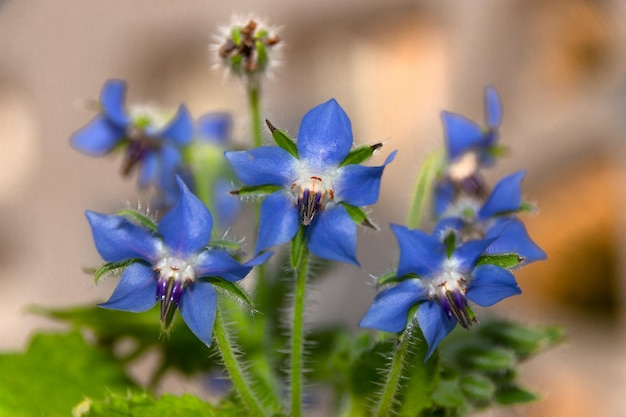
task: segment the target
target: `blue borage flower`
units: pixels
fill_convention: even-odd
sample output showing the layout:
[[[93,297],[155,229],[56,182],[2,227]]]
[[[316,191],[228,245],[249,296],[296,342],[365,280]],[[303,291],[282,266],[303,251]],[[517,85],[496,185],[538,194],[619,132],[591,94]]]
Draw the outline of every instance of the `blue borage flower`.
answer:
[[[400,256],[397,277],[404,278],[393,286],[379,293],[360,322],[360,326],[367,327],[389,332],[401,332],[405,327],[411,307],[418,303],[417,320],[429,347],[426,359],[432,354],[442,339],[451,332],[457,323],[467,329],[478,322],[467,300],[484,307],[490,306],[510,296],[522,293],[512,273],[506,269],[490,264],[477,264],[480,257],[493,242],[493,239],[472,240],[457,247],[451,245],[447,234],[438,233],[432,236],[420,230],[411,230],[403,226],[391,225],[392,229],[397,238],[400,249]]]
[[[439,223],[434,233],[447,229],[455,230],[461,242],[473,239],[491,238],[496,240],[485,250],[489,254],[515,253],[523,259],[519,266],[547,258],[545,252],[530,239],[523,223],[513,216],[524,209],[521,194],[521,184],[526,172],[522,170],[509,175],[501,179],[496,185],[486,200],[473,195],[456,195],[450,187],[440,187],[435,194],[435,204],[437,217],[445,220]]]
[[[458,114],[445,111],[441,113],[445,132],[447,156],[446,178],[440,182],[439,187],[456,188],[469,194],[482,195],[487,194],[484,181],[479,172],[479,168],[493,165],[495,158],[500,152],[498,145],[499,135],[499,129],[502,119],[502,107],[498,93],[491,85],[485,89],[485,104],[486,118],[484,127]]]
[[[335,100],[331,99],[309,111],[303,118],[299,130],[298,139],[291,152],[277,146],[265,146],[249,151],[229,152],[225,154],[239,178],[245,185],[256,187],[271,185],[277,189],[265,198],[260,208],[260,223],[256,248],[258,252],[289,241],[295,236],[301,225],[305,227],[306,238],[311,252],[319,257],[359,265],[356,256],[356,223],[347,210],[357,207],[374,204],[378,199],[381,178],[384,168],[395,156],[395,151],[390,155],[382,166],[369,167],[347,162],[353,142],[351,124],[347,115]]]
[[[103,86],[100,96],[101,112],[87,125],[72,135],[71,140],[72,146],[79,151],[92,156],[101,156],[109,153],[119,146],[124,147],[125,159],[122,173],[127,176],[136,166],[140,166],[138,182],[140,186],[156,185],[163,193],[167,205],[175,203],[177,196],[176,175],[180,167],[181,159],[180,147],[190,143],[194,131],[192,118],[185,106],[181,105],[172,117],[148,107],[133,107],[127,111],[125,107],[126,83],[120,80],[107,80]]]
[[[177,180],[181,190],[178,202],[160,221],[156,230],[130,222],[127,218],[117,215],[108,215],[87,211],[86,215],[91,226],[96,248],[105,261],[114,263],[127,262],[131,263],[124,270],[117,286],[108,301],[99,305],[102,307],[133,312],[143,312],[153,307],[157,302],[161,302],[161,320],[165,327],[169,325],[175,311],[179,309],[183,319],[195,335],[207,345],[211,345],[211,336],[216,312],[217,294],[208,277],[218,277],[229,282],[235,282],[246,276],[253,267],[266,261],[272,253],[268,252],[241,265],[225,250],[209,246],[213,222],[210,212],[187,188],[182,181]]]

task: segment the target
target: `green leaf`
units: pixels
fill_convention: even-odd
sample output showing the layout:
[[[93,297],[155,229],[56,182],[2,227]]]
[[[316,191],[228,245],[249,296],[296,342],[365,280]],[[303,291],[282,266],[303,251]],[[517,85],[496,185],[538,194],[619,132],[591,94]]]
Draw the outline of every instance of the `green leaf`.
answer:
[[[227,295],[239,303],[247,306],[252,309],[253,303],[246,291],[240,286],[234,282],[230,282],[218,277],[208,277],[207,279],[218,291]]]
[[[364,211],[359,207],[351,205],[345,203],[341,203],[347,211],[350,216],[353,220],[357,224],[371,228],[375,230],[378,230],[377,226],[371,222]]]
[[[298,231],[292,241],[290,256],[290,261],[292,269],[296,270],[300,264],[304,256],[306,256],[306,251],[307,247],[304,227],[301,224]]]
[[[526,326],[506,321],[492,321],[481,326],[479,330],[480,334],[494,343],[503,347],[512,349],[518,356],[523,358],[541,351],[560,342],[564,339],[564,333],[562,328],[557,326]]]
[[[494,396],[496,389],[495,385],[489,378],[477,373],[470,373],[472,374],[463,375],[459,381],[462,392],[469,398],[480,401],[490,401]]]
[[[158,227],[154,221],[145,215],[137,211],[130,209],[124,209],[119,211],[117,215],[126,217],[137,222],[141,225],[149,229],[155,233],[158,233]]]
[[[298,153],[296,143],[284,132],[276,128],[270,121],[266,119],[265,121],[272,134],[272,136],[277,145],[289,153],[297,159],[298,157]]]
[[[381,143],[377,143],[373,145],[366,145],[362,146],[352,149],[343,161],[341,163],[339,167],[352,164],[359,164],[371,158],[374,152],[382,147],[384,145]]]
[[[137,258],[133,258],[118,262],[109,262],[105,264],[99,268],[95,270],[94,274],[94,278],[95,284],[99,282],[101,278],[111,275],[120,275],[124,269],[136,262],[145,262],[141,259]]]
[[[86,397],[101,397],[110,392],[124,392],[137,386],[125,375],[123,364],[116,360],[112,353],[87,343],[77,331],[65,334],[35,334],[25,353],[0,353],[0,416],[23,417],[45,417],[68,416],[73,406]]]
[[[109,395],[104,400],[85,400],[76,406],[73,411],[73,417],[176,417],[180,416],[191,417],[222,416],[227,417],[241,415],[232,407],[229,411],[226,406],[218,408],[192,395],[186,394],[179,397],[172,395],[166,394],[157,399],[145,394]]]
[[[458,379],[454,378],[452,379],[442,380],[435,389],[432,396],[434,403],[440,406],[448,408],[456,408],[464,406],[466,400],[459,384]]]
[[[511,269],[517,267],[524,259],[517,254],[503,254],[499,255],[487,255],[481,256],[478,260],[476,265],[490,264],[498,266],[507,269]]]
[[[499,404],[506,405],[510,405],[514,404],[525,403],[535,401],[539,398],[536,394],[514,385],[508,385],[510,386],[499,387],[496,393],[496,400]]]
[[[467,346],[457,351],[457,359],[460,364],[470,369],[487,372],[498,372],[513,369],[517,363],[515,356],[510,350],[493,346]]]
[[[234,190],[230,192],[233,195],[247,196],[250,195],[267,195],[283,189],[283,186],[273,185],[260,185],[258,186],[250,186],[241,188],[238,190]]]

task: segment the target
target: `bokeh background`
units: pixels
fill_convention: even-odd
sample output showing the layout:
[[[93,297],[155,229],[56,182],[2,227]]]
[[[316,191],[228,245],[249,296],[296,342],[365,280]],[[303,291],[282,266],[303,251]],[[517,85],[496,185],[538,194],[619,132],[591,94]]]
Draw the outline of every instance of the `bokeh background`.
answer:
[[[195,117],[209,111],[231,111],[236,119],[235,139],[246,144],[248,131],[245,96],[237,81],[213,70],[209,46],[221,25],[229,24],[232,15],[254,13],[282,30],[283,62],[264,86],[263,112],[274,124],[294,134],[305,111],[334,96],[351,117],[357,143],[388,141],[376,164],[391,150],[400,149],[397,159],[385,172],[381,198],[372,213],[382,231],[361,233],[359,252],[363,270],[340,265],[312,291],[311,326],[337,319],[354,326],[375,295],[370,275],[385,272],[397,261],[395,242],[387,224],[404,222],[413,181],[425,156],[444,143],[439,113],[445,108],[481,121],[484,85],[493,84],[500,93],[506,110],[500,138],[510,153],[487,175],[491,181],[519,169],[528,169],[524,185],[525,198],[539,203],[541,214],[524,217],[531,235],[547,252],[550,260],[527,267],[517,274],[523,295],[497,305],[497,313],[529,323],[564,324],[568,334],[567,343],[531,361],[523,369],[522,379],[545,396],[541,402],[528,406],[488,411],[488,416],[626,416],[626,312],[626,24],[626,2],[619,0],[518,0],[452,1],[362,0],[299,2],[282,0],[183,1],[115,0],[5,0],[0,3],[0,350],[22,349],[35,329],[56,325],[26,312],[28,305],[65,306],[106,300],[115,280],[96,286],[82,268],[101,264],[83,214],[86,208],[108,213],[149,201],[150,193],[137,194],[134,181],[119,176],[120,160],[114,157],[95,159],[77,153],[69,147],[68,137],[94,115],[89,104],[109,77],[129,80],[129,102],[175,106],[185,101]],[[169,386],[177,392],[195,389],[192,381]]]

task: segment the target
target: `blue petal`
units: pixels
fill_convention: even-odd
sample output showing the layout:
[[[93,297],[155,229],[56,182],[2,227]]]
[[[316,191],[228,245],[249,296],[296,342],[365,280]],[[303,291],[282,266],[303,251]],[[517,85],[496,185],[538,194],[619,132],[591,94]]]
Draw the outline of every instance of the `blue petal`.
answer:
[[[460,157],[466,152],[479,145],[483,137],[483,132],[478,124],[458,114],[444,111],[442,117],[445,132],[445,136],[447,140],[448,154],[449,159],[453,161]]]
[[[159,252],[160,242],[158,238],[151,232],[147,229],[134,224],[120,216],[99,214],[91,211],[87,211],[86,216],[91,226],[94,240],[97,250],[105,261],[110,262],[117,262],[132,258],[140,258],[152,262],[156,261]]]
[[[517,254],[523,258],[522,265],[541,260],[545,260],[547,257],[546,253],[536,244],[532,240],[529,236],[523,223],[517,219],[513,218],[512,219],[498,222],[487,231],[486,238],[493,238],[497,239],[486,249],[486,254],[502,254],[513,253]]]
[[[198,256],[194,270],[197,275],[203,277],[208,277],[212,276],[222,278],[228,281],[237,281],[243,278],[249,273],[253,266],[257,266],[266,261],[274,253],[270,251],[256,257],[242,265],[229,254],[221,250],[205,250]]]
[[[241,213],[242,207],[241,201],[238,196],[234,196],[230,192],[233,188],[229,181],[218,179],[215,185],[214,194],[214,209],[213,213],[220,230],[225,230],[232,225]]]
[[[420,230],[410,230],[406,227],[391,224],[391,228],[396,236],[400,250],[400,256],[398,270],[398,276],[402,276],[410,273],[414,273],[423,278],[429,278],[434,276],[441,270],[444,259],[446,259],[446,251],[445,246],[433,237]]]
[[[295,167],[296,159],[280,147],[273,146],[271,147],[262,147],[254,149],[250,151],[237,151],[225,152],[225,156],[233,168],[239,179],[246,185],[254,186],[270,184],[291,187],[293,181],[297,179],[297,173]]]
[[[84,127],[73,134],[70,140],[73,147],[79,151],[92,156],[101,156],[111,151],[123,138],[125,134],[125,130],[113,124],[103,116],[99,115],[93,119]]]
[[[526,172],[522,170],[509,175],[501,179],[496,185],[485,203],[478,213],[478,220],[485,220],[502,213],[508,213],[518,211],[521,205],[521,184]]]
[[[305,161],[309,168],[323,172],[328,168],[338,166],[347,156],[352,146],[353,142],[351,123],[345,112],[335,100],[332,99],[311,109],[302,119],[299,130],[297,144],[298,155],[301,161]]]
[[[177,175],[181,172],[182,157],[178,148],[171,145],[163,145],[158,153],[159,161],[158,171],[157,174],[159,175],[158,184],[166,205],[171,206],[178,201],[180,194],[180,188],[178,184],[179,177]]]
[[[407,322],[409,309],[418,301],[426,299],[427,295],[427,290],[415,279],[409,279],[399,283],[391,288],[381,291],[375,298],[372,304],[359,323],[359,327],[373,328],[381,331],[392,332],[401,332],[405,327]]]
[[[125,110],[124,106],[126,90],[126,83],[121,80],[107,80],[100,93],[100,100],[103,112],[110,121],[120,127],[126,129],[130,124],[130,119]]]
[[[144,188],[156,182],[158,172],[160,163],[159,162],[159,158],[155,152],[148,152],[141,161],[140,172],[139,170],[138,181],[139,187]]]
[[[448,316],[438,302],[434,301],[428,301],[421,304],[418,309],[417,316],[419,325],[426,340],[429,347],[425,361],[430,357],[440,343],[454,328],[456,324],[456,320]]]
[[[339,200],[355,206],[362,206],[374,204],[378,200],[381,178],[385,166],[391,162],[395,158],[397,151],[391,153],[382,166],[374,167],[370,167],[353,164],[345,166],[339,170],[339,178],[335,185],[335,195]]]
[[[211,346],[213,328],[216,314],[217,302],[217,295],[211,284],[198,280],[192,285],[186,288],[180,303],[180,312],[183,319],[191,331],[207,346]]]
[[[319,257],[326,259],[353,264],[359,266],[356,256],[357,238],[357,227],[345,208],[341,205],[332,205],[327,207],[317,214],[312,224],[307,229],[308,246],[312,253]]]
[[[226,146],[231,136],[233,121],[229,113],[212,113],[206,114],[200,117],[197,122],[197,127],[200,138],[208,142]]]
[[[282,244],[291,240],[295,235],[300,225],[299,215],[292,196],[288,193],[280,191],[267,196],[261,205],[260,212],[260,222],[255,252],[257,253],[274,246]]]
[[[493,241],[493,239],[484,239],[480,240],[471,240],[456,248],[451,257],[452,258],[459,262],[457,270],[464,274],[471,272],[480,256],[484,253],[487,248]]]
[[[490,306],[510,296],[521,294],[521,290],[511,272],[495,265],[487,264],[477,266],[474,272],[474,277],[468,287],[467,296],[470,300],[479,305],[485,307]]]
[[[502,107],[501,103],[500,98],[496,90],[493,86],[488,86],[485,90],[485,101],[486,113],[487,125],[492,128],[496,128],[500,126],[502,121]]]
[[[187,145],[192,141],[194,125],[193,124],[193,120],[186,106],[181,105],[178,109],[174,117],[164,129],[155,135],[164,139],[169,140],[180,146]]]
[[[439,217],[453,204],[456,193],[456,188],[453,182],[448,177],[445,178],[437,182],[434,192],[434,204],[435,216]]]
[[[163,238],[164,243],[175,256],[185,259],[192,254],[198,253],[209,243],[211,234],[213,221],[210,212],[199,199],[190,192],[182,180],[178,179],[178,182],[181,192],[180,198],[174,207],[163,217],[158,226],[159,232]]]
[[[122,274],[118,283],[113,293],[107,302],[98,305],[101,307],[132,312],[143,312],[148,310],[154,306],[156,302],[156,295],[157,281],[154,277],[154,272],[151,267],[145,265],[140,263],[134,263],[126,268]]]

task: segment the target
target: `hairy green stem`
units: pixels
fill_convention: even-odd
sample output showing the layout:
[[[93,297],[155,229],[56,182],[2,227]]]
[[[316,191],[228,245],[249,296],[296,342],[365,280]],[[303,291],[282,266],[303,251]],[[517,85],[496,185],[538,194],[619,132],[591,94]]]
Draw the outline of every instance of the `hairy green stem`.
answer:
[[[300,261],[295,271],[295,290],[293,316],[292,341],[291,352],[291,417],[300,417],[302,414],[302,383],[303,355],[303,337],[304,315],[305,296],[308,262],[309,258],[307,248],[305,247]]]
[[[251,81],[248,85],[248,94],[251,120],[252,136],[253,141],[252,144],[255,149],[263,145],[262,134],[262,125],[260,105],[260,86],[256,83]]]
[[[233,348],[233,343],[221,313],[219,306],[217,307],[214,329],[214,337],[224,363],[224,365],[229,374],[232,383],[244,404],[251,415],[258,416],[265,416],[267,415],[261,404],[248,382],[242,365]]]
[[[443,151],[435,151],[428,156],[423,163],[414,186],[412,198],[407,217],[406,223],[409,228],[414,229],[420,226],[425,208],[428,203],[434,181],[441,168],[443,157]]]
[[[416,325],[412,319],[409,319],[405,330],[400,336],[392,358],[390,367],[388,371],[383,389],[374,414],[377,417],[386,417],[392,415],[394,400],[400,384],[400,380],[405,364],[405,360],[409,352],[409,346],[413,331],[413,329]]]

